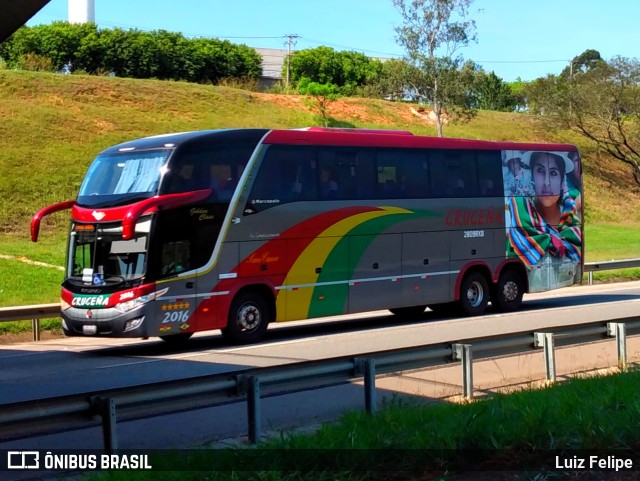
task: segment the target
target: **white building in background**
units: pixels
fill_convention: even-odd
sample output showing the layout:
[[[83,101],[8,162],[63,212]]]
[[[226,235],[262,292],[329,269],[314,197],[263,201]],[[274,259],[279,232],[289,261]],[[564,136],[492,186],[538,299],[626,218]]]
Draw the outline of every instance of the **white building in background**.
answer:
[[[78,24],[85,23],[95,23],[95,0],[68,0],[68,19],[69,23],[74,23]]]

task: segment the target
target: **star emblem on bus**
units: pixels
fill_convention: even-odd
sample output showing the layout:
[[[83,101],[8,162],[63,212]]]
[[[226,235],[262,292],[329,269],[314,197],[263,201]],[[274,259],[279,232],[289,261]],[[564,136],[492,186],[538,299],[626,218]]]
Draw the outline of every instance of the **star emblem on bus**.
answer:
[[[92,215],[98,221],[103,219],[104,218],[106,214],[103,212],[98,211],[94,211],[93,210]]]

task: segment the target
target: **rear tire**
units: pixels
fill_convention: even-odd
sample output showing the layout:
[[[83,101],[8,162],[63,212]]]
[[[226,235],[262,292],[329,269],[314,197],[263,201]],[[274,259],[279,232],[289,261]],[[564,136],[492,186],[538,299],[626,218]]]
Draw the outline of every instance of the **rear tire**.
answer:
[[[518,310],[521,306],[524,293],[525,287],[521,274],[511,269],[502,272],[496,286],[494,295],[492,299],[492,303],[496,309],[502,312],[512,312]]]
[[[394,308],[388,310],[393,314],[399,317],[404,318],[416,318],[423,314],[427,306],[410,306],[412,307]]]
[[[489,286],[485,276],[478,272],[472,272],[465,276],[460,287],[460,306],[464,314],[468,316],[477,316],[483,314],[488,304],[489,298]]]
[[[270,312],[266,301],[262,295],[248,290],[237,295],[233,301],[230,308],[226,327],[222,329],[223,337],[230,342],[240,344],[251,343],[259,341],[264,335],[267,329],[270,318]]]

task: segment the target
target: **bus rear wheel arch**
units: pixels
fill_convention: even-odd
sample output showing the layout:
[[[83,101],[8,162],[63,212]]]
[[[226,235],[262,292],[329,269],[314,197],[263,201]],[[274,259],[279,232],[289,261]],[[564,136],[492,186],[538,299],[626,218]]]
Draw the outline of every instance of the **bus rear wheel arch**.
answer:
[[[489,284],[485,275],[478,271],[472,271],[465,275],[460,286],[460,294],[459,305],[464,315],[471,316],[475,316],[483,314],[489,302]]]
[[[257,342],[263,337],[272,318],[272,312],[268,301],[263,293],[256,289],[248,289],[238,293],[233,300],[230,307],[226,327],[222,329],[222,334],[225,339],[233,343],[240,344]]]
[[[518,310],[521,306],[523,297],[526,287],[523,274],[514,269],[505,269],[500,275],[492,297],[492,303],[496,309],[502,312],[512,312]]]

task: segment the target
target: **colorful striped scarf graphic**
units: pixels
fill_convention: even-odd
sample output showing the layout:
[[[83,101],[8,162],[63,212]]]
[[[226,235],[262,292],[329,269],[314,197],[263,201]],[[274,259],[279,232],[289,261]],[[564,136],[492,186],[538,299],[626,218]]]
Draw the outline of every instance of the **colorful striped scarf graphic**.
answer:
[[[507,207],[510,220],[510,226],[507,230],[508,240],[508,253],[512,252],[524,261],[527,267],[535,266],[547,252],[552,256],[559,259],[565,257],[571,260],[580,261],[581,257],[581,230],[574,200],[570,195],[564,193],[561,204],[561,217],[557,227],[549,225],[537,211],[531,199],[527,197],[513,197],[507,198]]]

